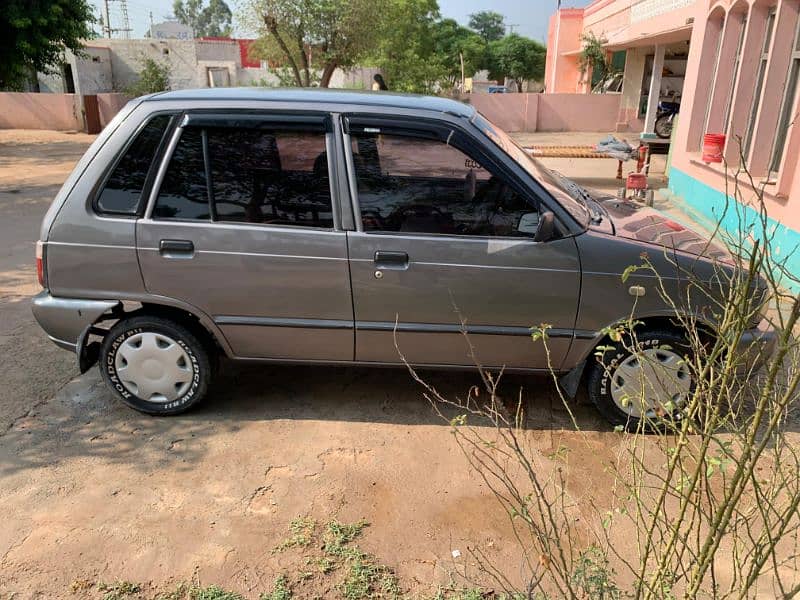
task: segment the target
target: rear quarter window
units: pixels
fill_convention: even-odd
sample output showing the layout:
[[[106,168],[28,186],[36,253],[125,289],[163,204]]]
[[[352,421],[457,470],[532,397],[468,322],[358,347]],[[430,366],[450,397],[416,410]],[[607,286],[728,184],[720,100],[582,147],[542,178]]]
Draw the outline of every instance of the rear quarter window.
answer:
[[[95,201],[95,209],[101,213],[133,216],[139,213],[143,192],[156,157],[173,115],[157,115],[149,120],[126,149],[106,180]]]

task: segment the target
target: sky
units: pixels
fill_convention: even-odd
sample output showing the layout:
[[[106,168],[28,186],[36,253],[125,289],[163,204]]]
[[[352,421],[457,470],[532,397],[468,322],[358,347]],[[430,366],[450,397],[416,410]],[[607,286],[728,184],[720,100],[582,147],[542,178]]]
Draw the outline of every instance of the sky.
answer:
[[[453,18],[466,26],[470,14],[484,10],[493,10],[506,16],[506,24],[510,26],[518,33],[542,42],[546,41],[548,19],[557,8],[557,0],[438,0],[443,17]],[[172,12],[172,2],[168,0],[127,0],[127,4],[130,23],[132,30],[131,37],[141,38],[149,26],[150,12],[156,23],[162,21],[164,17]],[[120,0],[108,0],[112,26],[116,28],[122,27]],[[588,5],[591,0],[562,0],[562,7],[582,7]],[[99,16],[104,0],[90,0]],[[228,0],[230,6],[235,13],[236,0]]]

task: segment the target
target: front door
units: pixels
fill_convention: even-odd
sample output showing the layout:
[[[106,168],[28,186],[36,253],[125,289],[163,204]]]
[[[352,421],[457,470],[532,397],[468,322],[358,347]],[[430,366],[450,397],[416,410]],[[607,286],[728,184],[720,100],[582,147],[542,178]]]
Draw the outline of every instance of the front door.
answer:
[[[580,292],[580,268],[576,244],[571,237],[538,243],[534,240],[540,209],[538,200],[511,181],[486,153],[460,150],[471,147],[460,134],[428,128],[403,130],[402,126],[383,127],[351,116],[349,123],[348,158],[361,227],[348,235],[356,329],[356,359],[362,361],[396,363],[404,359],[413,364],[470,365],[532,369],[559,368],[571,344]],[[550,325],[548,347],[531,339],[531,326]]]
[[[221,329],[235,354],[239,357],[336,361],[353,359],[353,318],[345,233],[339,229],[332,203],[327,147],[332,147],[326,116],[235,114],[226,115],[189,114],[178,129],[169,161],[151,207],[137,226],[138,253],[147,292],[177,300],[209,315]]]

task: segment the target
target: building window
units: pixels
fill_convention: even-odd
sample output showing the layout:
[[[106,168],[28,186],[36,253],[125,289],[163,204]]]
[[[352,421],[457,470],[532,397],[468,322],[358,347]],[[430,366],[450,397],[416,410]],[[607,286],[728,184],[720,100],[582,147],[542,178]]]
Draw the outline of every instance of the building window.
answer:
[[[757,117],[760,107],[761,95],[764,85],[769,57],[769,51],[776,20],[776,8],[771,8],[768,14],[765,31],[757,73],[753,99],[744,138],[742,142],[742,153],[745,159],[748,157],[756,124]]]
[[[795,118],[795,103],[800,72],[800,20],[798,18],[789,69],[785,83],[779,120],[771,156],[769,169],[770,173],[776,173],[780,168],[786,144],[788,130]]]
[[[747,13],[741,15],[741,21],[732,76],[725,107],[723,125],[724,123],[724,132],[727,136],[730,128],[730,121],[734,92],[740,69],[742,48],[744,44],[745,34],[747,27]]]

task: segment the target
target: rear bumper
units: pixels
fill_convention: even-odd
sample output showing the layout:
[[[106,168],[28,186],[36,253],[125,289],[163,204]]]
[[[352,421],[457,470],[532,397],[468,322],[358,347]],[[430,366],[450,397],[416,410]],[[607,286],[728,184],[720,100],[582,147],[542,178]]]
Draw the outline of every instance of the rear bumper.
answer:
[[[32,313],[39,324],[53,342],[60,347],[74,352],[78,351],[85,336],[85,332],[106,312],[121,304],[119,301],[76,299],[54,297],[47,291],[42,291],[33,298]]]
[[[777,340],[777,332],[766,319],[762,319],[757,327],[744,332],[736,349],[736,363],[738,372],[744,374],[751,373],[759,368],[770,358],[774,351]]]

